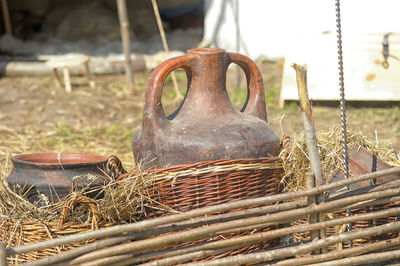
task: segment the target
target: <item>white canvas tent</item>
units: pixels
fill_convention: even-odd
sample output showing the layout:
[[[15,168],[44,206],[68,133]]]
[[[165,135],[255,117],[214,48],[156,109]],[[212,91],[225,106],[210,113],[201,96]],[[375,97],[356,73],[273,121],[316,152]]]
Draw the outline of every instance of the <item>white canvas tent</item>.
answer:
[[[225,0],[215,1],[207,0],[204,34],[202,45],[219,47],[245,54],[254,59],[265,57],[274,58],[285,58],[284,76],[282,86],[281,101],[297,99],[294,71],[289,67],[293,63],[304,63],[308,65],[308,79],[311,98],[317,100],[335,100],[339,98],[337,66],[335,0],[282,0],[278,1],[266,0]],[[396,0],[347,0],[341,2],[346,99],[351,100],[400,100],[400,63],[397,59],[389,58],[390,68],[384,69],[380,63],[383,59],[381,51],[383,35],[388,32],[400,33],[400,22],[398,18],[398,10],[400,10],[400,2]],[[400,56],[399,37],[394,35],[390,37],[390,54]]]

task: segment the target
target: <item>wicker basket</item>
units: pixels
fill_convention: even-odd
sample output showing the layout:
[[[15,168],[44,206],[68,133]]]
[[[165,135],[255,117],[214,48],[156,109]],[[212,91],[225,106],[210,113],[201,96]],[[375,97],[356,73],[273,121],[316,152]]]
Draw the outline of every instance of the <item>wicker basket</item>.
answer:
[[[221,160],[209,162],[200,162],[195,164],[179,166],[142,173],[155,175],[157,182],[154,196],[155,200],[170,208],[180,212],[188,210],[232,201],[276,194],[280,191],[279,186],[283,170],[281,158],[263,158],[261,159]],[[108,227],[118,224],[101,222],[97,201],[86,197],[77,195],[71,198],[64,207],[58,222],[42,223],[38,222],[7,220],[0,225],[1,240],[11,246],[19,246],[47,240],[59,237],[91,231],[95,229]],[[58,247],[10,257],[13,263],[20,263],[32,261],[49,256],[84,245],[93,241],[86,241]],[[70,211],[76,204],[83,204],[88,206],[92,215],[91,221],[81,224],[66,221]],[[247,253],[276,245],[279,241],[271,241],[218,255],[218,257],[230,254]],[[261,228],[253,231],[239,234],[227,234],[213,238],[213,240],[225,238],[230,238],[272,229],[273,228]],[[169,211],[152,208],[148,212],[148,218],[170,214]],[[187,245],[208,241],[211,239],[207,239],[189,243]],[[118,179],[123,179],[127,174],[122,174]],[[210,259],[211,257],[202,259]]]
[[[99,222],[99,212],[97,204],[95,200],[82,196],[75,196],[70,199],[63,208],[61,215],[58,222],[53,222],[45,223],[25,221],[7,220],[2,222],[0,227],[1,241],[8,244],[8,246],[18,246],[30,244],[64,236],[86,232],[101,228],[109,227],[117,223],[111,223]],[[85,241],[69,245],[65,245],[61,247],[42,250],[38,252],[34,252],[17,255],[11,257],[11,261],[14,263],[21,263],[28,262],[47,257],[58,253],[62,251],[69,250],[86,244],[93,241]],[[84,204],[88,206],[92,214],[91,223],[85,223],[81,224],[70,222],[66,222],[70,211],[76,204]]]
[[[196,208],[210,206],[233,201],[272,195],[276,194],[280,192],[280,183],[283,173],[282,160],[279,158],[261,158],[256,159],[220,160],[216,161],[200,162],[195,164],[178,166],[155,171],[156,175],[162,177],[161,181],[156,184],[158,194],[155,200],[175,211],[182,212]],[[244,254],[276,246],[280,240],[262,242],[261,243],[218,255],[218,257],[237,254]],[[274,229],[277,227],[267,227],[238,234],[227,234],[180,245],[181,246],[186,246],[211,241],[236,237]],[[163,210],[150,210],[149,217],[156,217],[166,215],[171,212]],[[208,260],[214,258],[215,256],[199,259],[202,260]]]

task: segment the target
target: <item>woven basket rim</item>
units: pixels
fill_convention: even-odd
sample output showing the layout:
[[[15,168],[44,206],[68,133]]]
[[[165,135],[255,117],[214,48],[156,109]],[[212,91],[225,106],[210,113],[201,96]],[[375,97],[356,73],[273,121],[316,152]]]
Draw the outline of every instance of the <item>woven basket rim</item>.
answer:
[[[175,178],[179,176],[197,175],[202,174],[219,172],[234,171],[252,171],[270,169],[278,169],[283,168],[283,162],[282,158],[278,157],[263,157],[261,158],[253,159],[249,158],[233,159],[221,159],[213,161],[203,161],[190,164],[177,165],[169,167],[142,171],[139,175],[153,175],[157,178],[169,178],[167,177]]]

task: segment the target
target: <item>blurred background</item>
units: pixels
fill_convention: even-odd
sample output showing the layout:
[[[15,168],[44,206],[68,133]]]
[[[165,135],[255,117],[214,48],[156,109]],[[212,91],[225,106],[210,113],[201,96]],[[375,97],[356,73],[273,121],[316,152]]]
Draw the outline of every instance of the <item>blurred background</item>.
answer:
[[[270,122],[277,131],[294,136],[302,130],[297,104],[297,93],[292,63],[307,64],[310,95],[314,104],[315,127],[319,130],[329,129],[340,122],[338,106],[339,92],[338,84],[335,3],[330,0],[279,0],[167,0],[157,1],[157,6],[150,0],[128,0],[124,1],[106,0],[2,0],[2,10],[0,22],[0,155],[39,151],[68,152],[114,153],[131,162],[130,138],[141,125],[143,98],[148,77],[153,69],[164,60],[185,53],[187,49],[198,47],[216,47],[244,54],[255,60],[263,75],[266,92],[267,110]],[[390,143],[398,150],[400,146],[399,120],[400,112],[399,38],[398,1],[392,0],[342,1],[342,21],[346,99],[348,103],[349,127],[363,132],[378,142]],[[177,86],[169,76],[163,92],[163,104],[168,114],[175,110],[186,90],[186,77],[182,71],[175,70]],[[245,75],[239,68],[233,66],[228,69],[227,89],[232,103],[239,109],[244,103],[247,93]],[[121,22],[128,23],[128,54],[123,49]],[[122,1],[126,4],[126,21],[117,7]],[[157,20],[157,11],[160,16],[161,30],[165,32],[166,50]],[[385,37],[387,53],[383,53]]]

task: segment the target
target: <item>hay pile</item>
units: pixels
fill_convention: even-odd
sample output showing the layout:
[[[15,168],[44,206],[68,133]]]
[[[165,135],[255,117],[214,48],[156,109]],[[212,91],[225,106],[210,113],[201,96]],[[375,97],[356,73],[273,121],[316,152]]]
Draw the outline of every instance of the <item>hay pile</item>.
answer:
[[[101,222],[110,223],[123,223],[136,221],[142,219],[150,208],[163,208],[163,206],[154,201],[152,195],[154,195],[154,184],[156,181],[156,176],[149,174],[145,175],[136,171],[137,172],[128,174],[126,178],[119,180],[111,179],[101,190],[102,197],[92,201],[99,212],[98,214]],[[2,176],[0,190],[0,216],[2,221],[8,220],[17,221],[17,220],[26,222],[30,221],[34,222],[38,221],[47,223],[50,222],[58,222],[61,216],[64,206],[68,206],[73,199],[81,197],[86,198],[85,196],[89,191],[89,183],[86,187],[74,188],[70,195],[66,197],[57,203],[43,204],[47,199],[39,200],[42,202],[31,203],[24,197],[14,192],[8,187],[5,176]],[[72,213],[68,214],[66,222],[71,222],[79,224],[89,223],[94,214],[87,204],[80,203],[73,206]],[[75,178],[94,179],[98,177],[88,175]]]
[[[282,181],[284,185],[285,191],[296,191],[305,189],[305,173],[310,170],[310,162],[308,156],[304,133],[298,136],[294,136],[288,139],[287,144],[284,146],[280,156],[283,158],[285,171]],[[336,125],[325,131],[317,132],[317,137],[318,145],[321,161],[323,177],[328,179],[341,170],[343,170],[342,145],[342,138],[340,126]],[[364,136],[362,132],[348,129],[347,133],[348,145],[349,150],[358,146],[362,146],[371,152],[377,154],[377,156],[391,165],[396,166],[400,166],[400,154],[393,149],[390,144],[378,143],[378,139],[372,140]]]

